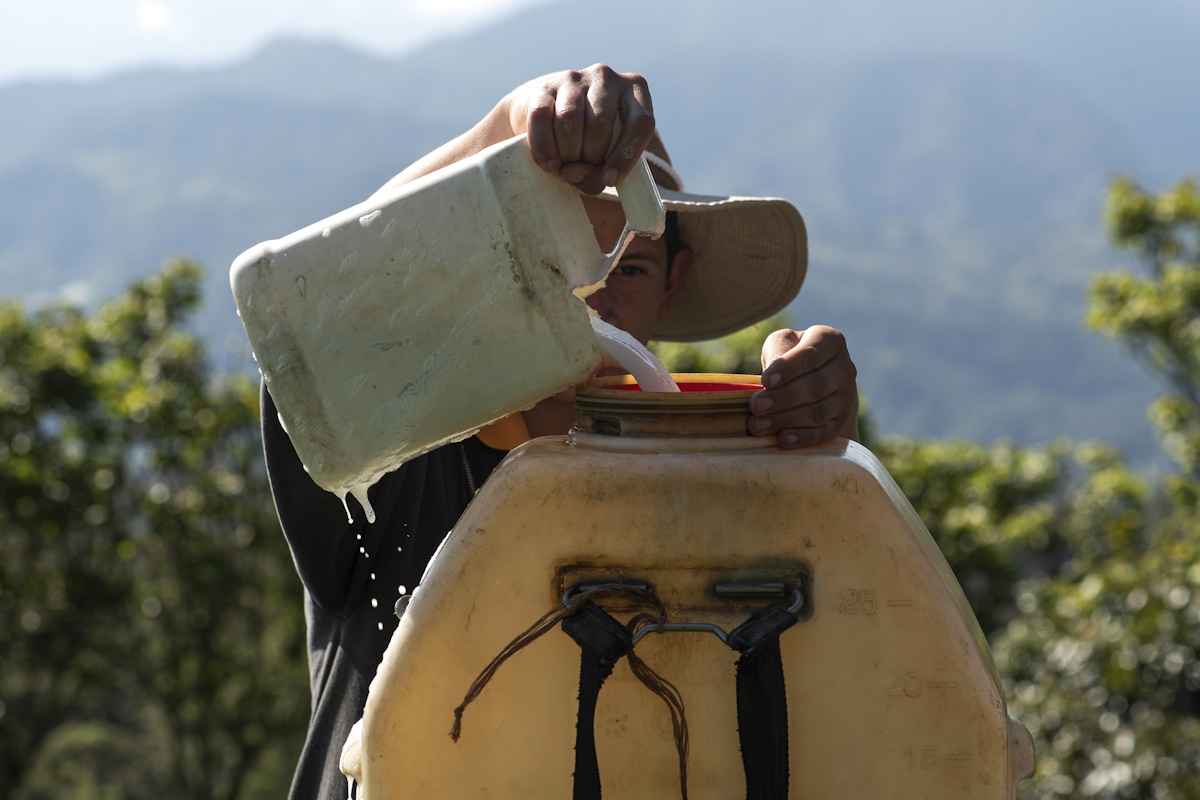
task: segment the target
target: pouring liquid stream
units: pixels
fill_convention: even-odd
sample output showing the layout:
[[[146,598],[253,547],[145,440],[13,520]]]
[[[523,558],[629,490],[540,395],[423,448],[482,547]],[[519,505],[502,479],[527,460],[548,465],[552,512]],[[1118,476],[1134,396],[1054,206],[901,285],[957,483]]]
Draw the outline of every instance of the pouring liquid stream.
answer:
[[[628,333],[604,321],[596,315],[591,315],[590,319],[596,338],[596,343],[602,354],[606,363],[620,366],[633,376],[642,390],[652,392],[679,392],[680,389],[665,366],[643,345]]]

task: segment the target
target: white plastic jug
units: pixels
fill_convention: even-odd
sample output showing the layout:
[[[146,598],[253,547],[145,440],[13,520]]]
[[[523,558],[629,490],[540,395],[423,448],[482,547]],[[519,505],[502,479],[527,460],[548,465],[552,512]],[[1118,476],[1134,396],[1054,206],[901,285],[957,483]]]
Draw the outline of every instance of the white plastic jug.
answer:
[[[662,235],[666,213],[644,159],[617,189],[628,223],[615,251],[601,253],[577,190],[536,166],[523,137],[516,137],[284,237],[254,246],[237,258],[230,269],[233,294],[257,362],[294,447],[315,483],[343,498],[353,493],[371,516],[365,490],[381,476],[406,461],[583,380],[600,358],[585,305],[572,291],[602,281],[633,234]]]

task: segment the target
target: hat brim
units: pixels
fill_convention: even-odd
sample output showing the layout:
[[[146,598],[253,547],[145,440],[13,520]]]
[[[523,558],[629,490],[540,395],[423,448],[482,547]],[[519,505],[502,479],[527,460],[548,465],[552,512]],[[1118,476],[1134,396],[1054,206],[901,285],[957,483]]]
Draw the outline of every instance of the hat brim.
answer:
[[[692,268],[676,293],[669,312],[658,321],[651,334],[651,339],[684,342],[708,340],[732,333],[763,320],[782,310],[798,295],[807,271],[807,235],[803,218],[792,204],[784,199],[697,195],[658,187],[666,209],[678,212],[679,239],[695,253]]]

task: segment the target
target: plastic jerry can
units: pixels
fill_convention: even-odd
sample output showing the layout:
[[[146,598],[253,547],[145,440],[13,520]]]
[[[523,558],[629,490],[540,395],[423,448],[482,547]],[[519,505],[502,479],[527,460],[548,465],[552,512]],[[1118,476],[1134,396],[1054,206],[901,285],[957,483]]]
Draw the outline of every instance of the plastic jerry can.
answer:
[[[602,281],[633,233],[661,235],[666,214],[644,159],[617,189],[629,223],[616,251],[601,254],[577,190],[537,167],[523,138],[519,136],[278,239],[255,245],[237,258],[230,269],[233,294],[256,359],[297,453],[316,483],[342,497],[351,492],[365,502],[367,486],[401,463],[576,383],[588,375],[600,358],[585,304],[572,291]]]
[[[450,739],[455,709],[486,665],[532,622],[588,586],[641,586],[661,602],[666,613],[633,647],[642,659],[679,690],[690,738],[687,785],[691,799],[746,797],[735,683],[739,656],[717,631],[730,632],[773,600],[803,610],[777,638],[785,686],[787,795],[794,798],[915,800],[1014,799],[1018,782],[1033,775],[1034,755],[1030,733],[1008,713],[989,648],[956,579],[920,519],[880,462],[863,446],[843,439],[802,451],[781,451],[772,439],[746,436],[747,403],[757,377],[679,375],[682,394],[638,393],[618,378],[577,390],[577,425],[568,436],[535,439],[514,450],[493,473],[435,556],[403,615],[372,683],[360,730],[347,745],[361,795],[371,800],[408,794],[430,798],[559,798],[571,796],[581,687],[581,649],[558,627],[511,654],[462,714],[460,740]],[[679,798],[680,773],[671,717],[660,698],[645,689],[622,657],[599,692],[592,731],[604,798]],[[596,603],[621,623],[648,609],[618,597]]]

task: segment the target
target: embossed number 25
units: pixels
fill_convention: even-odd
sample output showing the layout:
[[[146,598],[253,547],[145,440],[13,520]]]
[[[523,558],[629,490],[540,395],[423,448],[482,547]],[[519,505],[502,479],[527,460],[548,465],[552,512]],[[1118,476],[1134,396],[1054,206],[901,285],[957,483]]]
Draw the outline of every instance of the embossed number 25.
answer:
[[[841,601],[839,612],[854,614],[860,613],[869,615],[875,613],[877,609],[877,604],[875,596],[875,590],[865,589],[861,590],[845,589],[840,593]]]

